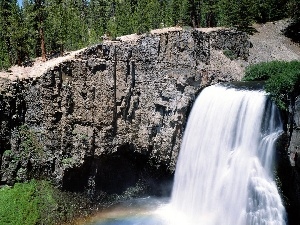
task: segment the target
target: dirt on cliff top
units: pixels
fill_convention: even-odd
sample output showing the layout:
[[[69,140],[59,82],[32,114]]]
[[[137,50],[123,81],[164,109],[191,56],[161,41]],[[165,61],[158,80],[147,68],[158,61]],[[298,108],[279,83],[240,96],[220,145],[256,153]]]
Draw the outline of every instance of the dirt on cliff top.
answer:
[[[283,31],[287,28],[290,23],[290,20],[281,20],[274,22],[270,22],[263,24],[255,24],[253,27],[255,31],[253,35],[250,36],[250,40],[253,46],[250,50],[250,54],[247,61],[237,60],[235,64],[237,68],[235,69],[242,71],[247,65],[264,61],[279,60],[284,60],[288,61],[293,60],[300,60],[300,45],[291,41],[291,40],[283,35]],[[6,81],[40,76],[50,68],[64,61],[74,59],[76,54],[77,54],[85,49],[80,50],[68,53],[64,56],[51,59],[43,63],[40,58],[35,59],[31,67],[12,66],[8,71],[0,71],[0,84]],[[165,28],[151,31],[151,34],[156,34],[174,31],[179,31],[183,29],[179,27]],[[117,38],[121,41],[134,41],[140,36],[133,34]],[[198,29],[204,32],[209,32],[221,28],[200,28]],[[224,63],[220,62],[220,66]]]
[[[44,62],[40,58],[36,58],[33,62],[32,66],[22,67],[24,66],[18,66],[16,65],[10,68],[6,71],[0,71],[0,78],[4,79],[5,80],[11,80],[22,79],[32,77],[36,77],[40,76],[48,69],[55,66],[64,61],[74,59],[75,55],[84,50],[85,49],[81,49],[81,50],[65,53],[64,56],[53,58]]]
[[[253,35],[250,36],[250,41],[253,46],[250,50],[250,54],[246,64],[252,64],[260,62],[276,60],[283,60],[287,61],[296,60],[300,60],[300,45],[292,41],[283,34],[285,29],[288,27],[291,21],[287,19],[286,20],[282,20],[274,22],[270,22],[263,24],[256,24],[252,27],[256,30]]]

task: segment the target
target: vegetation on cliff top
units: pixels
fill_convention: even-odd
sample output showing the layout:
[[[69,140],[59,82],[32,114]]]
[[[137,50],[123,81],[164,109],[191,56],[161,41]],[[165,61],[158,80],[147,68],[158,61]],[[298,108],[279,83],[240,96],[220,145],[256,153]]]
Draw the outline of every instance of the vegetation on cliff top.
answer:
[[[288,101],[290,97],[296,96],[300,94],[300,61],[293,61],[289,62],[281,61],[273,61],[271,62],[265,62],[249,66],[246,69],[244,80],[247,81],[266,81],[265,89],[271,96],[280,109],[287,110]]]
[[[24,0],[21,7],[16,0],[0,0],[0,70],[16,64],[21,65],[30,65],[30,59],[41,56],[43,60],[61,54],[66,50],[74,50],[102,41],[101,35],[107,34],[112,37],[133,33],[142,33],[153,29],[178,25],[196,27],[231,26],[246,29],[254,22],[266,22],[288,17],[293,17],[295,21],[299,21],[300,2],[296,0],[243,0],[239,1],[231,0],[116,0],[66,0],[62,1],[52,0]]]

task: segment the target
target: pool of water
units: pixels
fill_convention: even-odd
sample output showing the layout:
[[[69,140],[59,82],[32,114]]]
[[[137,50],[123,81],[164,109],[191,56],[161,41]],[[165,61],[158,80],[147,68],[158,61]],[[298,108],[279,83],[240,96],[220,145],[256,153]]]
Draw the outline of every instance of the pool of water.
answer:
[[[163,221],[158,218],[156,218],[151,215],[140,215],[138,216],[132,216],[120,218],[110,218],[103,221],[100,221],[92,223],[90,224],[97,225],[162,225],[164,224]]]
[[[165,219],[162,213],[161,214],[162,209],[166,208],[169,199],[161,199],[146,197],[148,198],[141,198],[123,202],[116,205],[98,213],[87,223],[84,225],[165,225],[166,223]]]

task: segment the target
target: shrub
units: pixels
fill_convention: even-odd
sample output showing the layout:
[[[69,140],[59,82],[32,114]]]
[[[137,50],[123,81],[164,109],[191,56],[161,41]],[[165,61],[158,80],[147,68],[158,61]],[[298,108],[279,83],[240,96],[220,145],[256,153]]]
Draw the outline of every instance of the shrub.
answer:
[[[7,186],[0,189],[0,225],[23,225],[46,224],[56,224],[57,222],[66,220],[72,218],[74,215],[74,203],[68,196],[52,186],[49,181],[39,181],[33,180],[26,183],[17,183],[12,187]]]
[[[29,183],[19,184],[15,184],[13,188],[5,187],[0,189],[0,224],[11,225],[29,225],[36,224],[39,218],[38,205],[38,200],[35,195],[35,193],[37,182],[33,181]]]
[[[40,156],[43,154],[43,148],[37,137],[36,133],[25,124],[24,124],[20,126],[19,132],[21,140],[22,140],[21,145],[26,153],[32,152],[37,155]]]
[[[287,110],[288,99],[291,95],[295,94],[299,94],[300,82],[300,61],[293,61],[289,62],[281,61],[273,61],[271,62],[265,62],[253,65],[246,68],[245,76],[243,80],[246,81],[266,81],[265,89],[270,94],[272,99],[273,99],[280,109]]]
[[[223,54],[231,60],[237,59],[238,58],[236,54],[237,53],[235,53],[231,50],[225,50],[224,49]]]

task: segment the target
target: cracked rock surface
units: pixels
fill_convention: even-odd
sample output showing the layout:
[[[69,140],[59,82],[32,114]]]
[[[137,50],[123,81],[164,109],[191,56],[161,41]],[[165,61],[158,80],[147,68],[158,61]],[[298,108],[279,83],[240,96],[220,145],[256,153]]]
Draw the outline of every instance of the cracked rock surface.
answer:
[[[11,184],[17,181],[24,181],[34,177],[50,179],[66,190],[81,191],[85,189],[110,190],[116,187],[116,192],[123,190],[128,186],[143,178],[155,179],[174,172],[176,162],[186,121],[194,100],[204,87],[220,82],[241,80],[241,68],[235,66],[236,62],[226,57],[224,51],[232,53],[236,58],[244,60],[248,57],[250,44],[248,36],[235,30],[225,29],[210,30],[206,32],[199,30],[185,31],[181,29],[155,33],[129,38],[124,38],[117,41],[108,41],[81,51],[76,56],[59,63],[45,71],[42,75],[33,77],[24,77],[3,82],[0,97],[0,126],[1,180],[2,184]]]

